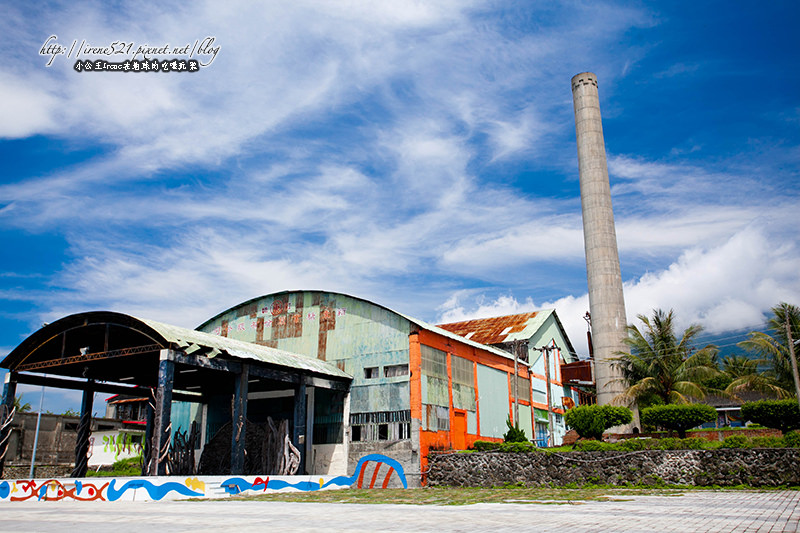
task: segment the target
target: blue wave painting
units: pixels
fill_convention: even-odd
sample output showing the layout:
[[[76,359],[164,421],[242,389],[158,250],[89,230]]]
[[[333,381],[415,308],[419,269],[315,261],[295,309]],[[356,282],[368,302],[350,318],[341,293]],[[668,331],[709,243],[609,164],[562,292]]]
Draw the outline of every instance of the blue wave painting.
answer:
[[[116,480],[112,480],[109,485],[106,493],[108,501],[117,501],[126,491],[142,488],[146,490],[151,498],[155,500],[160,500],[168,493],[173,491],[186,496],[204,497],[204,493],[195,491],[190,489],[183,484],[175,482],[168,482],[161,485],[156,485],[149,481],[141,479],[133,480],[127,482],[118,489],[115,486]]]
[[[358,461],[353,476],[338,476],[323,484],[311,481],[300,481],[296,483],[291,483],[281,480],[267,479],[266,483],[259,478],[256,483],[251,483],[242,478],[230,478],[222,482],[221,485],[227,493],[233,495],[249,490],[264,490],[269,489],[278,490],[288,488],[292,488],[303,491],[316,491],[330,486],[347,487],[351,486],[356,482],[365,463],[372,461],[385,464],[392,468],[398,475],[404,488],[408,488],[407,482],[402,465],[394,459],[380,454],[371,454],[363,457]]]

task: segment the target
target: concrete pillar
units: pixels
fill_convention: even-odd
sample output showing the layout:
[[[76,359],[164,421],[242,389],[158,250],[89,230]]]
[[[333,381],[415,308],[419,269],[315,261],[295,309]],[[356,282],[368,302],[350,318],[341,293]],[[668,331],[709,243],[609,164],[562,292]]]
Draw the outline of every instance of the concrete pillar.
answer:
[[[2,402],[0,405],[0,479],[3,479],[3,472],[6,454],[10,443],[11,427],[11,421],[10,416],[16,393],[16,383],[14,372],[7,372],[4,379]]]
[[[610,359],[617,357],[616,352],[626,352],[628,347],[621,341],[627,336],[627,324],[610,189],[599,102],[597,78],[595,74],[586,72],[572,77],[572,85],[576,130],[588,287],[595,365],[598,405],[610,404],[614,398],[624,390],[623,384],[615,381],[621,377],[620,372],[610,365]]]
[[[243,364],[241,373],[235,378],[234,385],[234,395],[232,419],[231,464],[231,469],[230,473],[233,475],[243,475],[245,472],[245,455],[247,420],[247,404],[248,390],[249,368],[248,364]]]
[[[160,476],[167,475],[168,454],[171,438],[171,408],[174,377],[174,362],[171,350],[161,350],[160,355],[158,382],[154,419],[151,441],[151,452],[152,456],[150,472],[150,476]]]
[[[81,409],[81,415],[76,442],[75,455],[75,466],[71,474],[71,477],[81,478],[86,476],[88,468],[88,459],[89,441],[91,433],[91,418],[93,406],[93,400],[94,392],[91,386],[93,382],[90,380],[87,388],[83,391]]]

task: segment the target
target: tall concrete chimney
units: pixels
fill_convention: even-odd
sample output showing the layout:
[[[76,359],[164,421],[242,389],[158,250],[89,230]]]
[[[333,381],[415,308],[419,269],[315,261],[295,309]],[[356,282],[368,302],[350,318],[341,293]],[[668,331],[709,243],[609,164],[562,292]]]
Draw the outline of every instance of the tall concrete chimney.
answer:
[[[628,350],[622,339],[627,336],[625,307],[619,261],[599,103],[597,76],[592,73],[587,72],[575,75],[571,80],[575,115],[584,237],[595,366],[595,378],[597,386],[597,402],[601,405],[608,404],[624,390],[624,385],[617,381],[622,375],[610,365],[610,359],[616,357],[615,352]]]

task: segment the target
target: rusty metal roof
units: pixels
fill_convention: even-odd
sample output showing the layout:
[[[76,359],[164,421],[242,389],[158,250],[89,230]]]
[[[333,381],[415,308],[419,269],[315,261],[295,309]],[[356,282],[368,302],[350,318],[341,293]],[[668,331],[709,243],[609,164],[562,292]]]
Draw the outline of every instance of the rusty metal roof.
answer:
[[[515,340],[529,338],[535,329],[527,335],[524,334],[534,320],[536,329],[552,311],[538,311],[527,313],[497,317],[478,319],[439,325],[439,327],[478,343],[483,344],[498,344]]]

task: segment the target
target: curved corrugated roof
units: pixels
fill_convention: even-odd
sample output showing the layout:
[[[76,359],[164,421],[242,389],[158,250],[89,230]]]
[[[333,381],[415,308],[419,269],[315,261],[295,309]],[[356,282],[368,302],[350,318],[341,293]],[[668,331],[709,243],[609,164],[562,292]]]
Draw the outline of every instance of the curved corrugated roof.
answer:
[[[418,327],[441,335],[450,339],[458,341],[473,347],[482,349],[506,358],[513,359],[513,356],[509,352],[478,342],[473,341],[442,328],[413,317],[398,312],[392,309],[377,303],[358,297],[339,292],[316,290],[287,290],[268,294],[256,297],[231,307],[200,324],[197,329],[203,328],[215,320],[233,311],[252,304],[265,298],[273,298],[279,296],[298,293],[322,293],[342,296],[367,303],[391,312],[398,316],[407,320]]]
[[[251,360],[273,365],[339,378],[353,379],[351,376],[332,364],[274,348],[249,343],[163,323],[148,319],[143,319],[120,313],[105,311],[95,311],[70,315],[46,325],[29,336],[3,360],[0,366],[14,370],[28,360],[47,355],[47,347],[62,333],[99,325],[108,324],[118,326],[137,332],[157,347],[181,349],[190,353],[201,350],[206,357],[225,355],[233,358]]]

